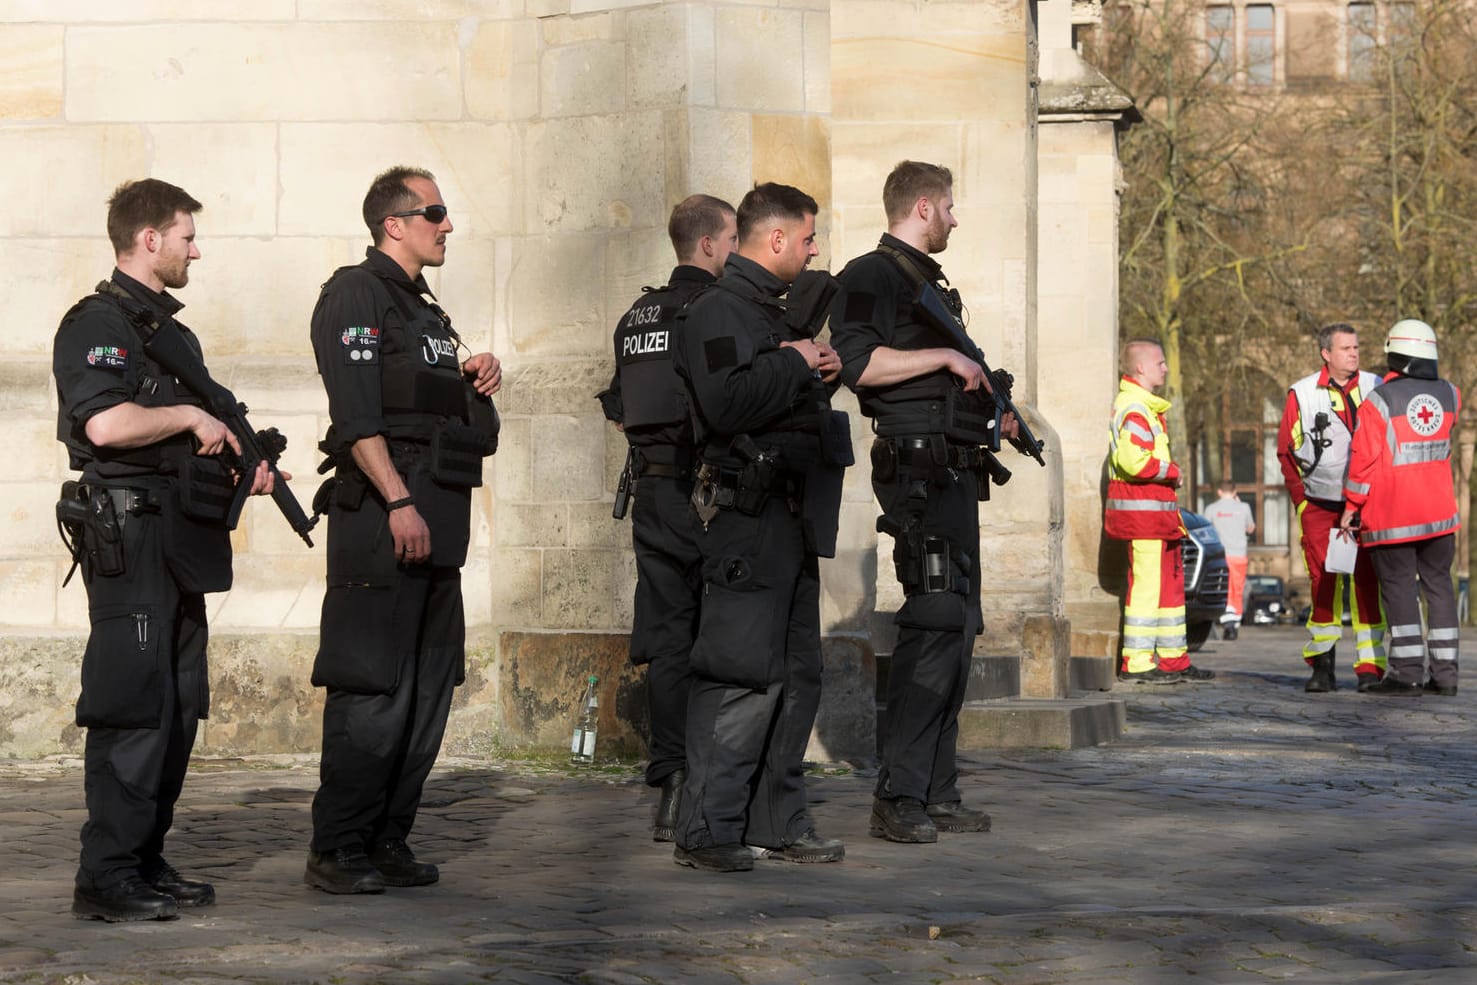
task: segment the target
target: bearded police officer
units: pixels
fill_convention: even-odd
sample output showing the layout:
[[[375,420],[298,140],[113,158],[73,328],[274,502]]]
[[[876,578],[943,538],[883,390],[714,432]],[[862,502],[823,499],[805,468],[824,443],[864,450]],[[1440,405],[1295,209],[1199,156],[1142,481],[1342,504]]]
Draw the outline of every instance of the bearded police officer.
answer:
[[[481,484],[482,460],[496,449],[497,419],[489,398],[501,385],[501,365],[489,352],[458,361],[462,343],[428,288],[422,270],[442,265],[452,224],[433,175],[419,168],[397,167],[376,177],[364,199],[363,216],[374,241],[361,265],[341,268],[325,283],[312,318],[312,343],[329,402],[331,425],[322,447],[333,460],[334,475],[320,490],[318,504],[328,514],[328,572],[313,683],[326,688],[319,789],[312,804],[313,836],[304,881],[330,893],[363,893],[436,882],[437,866],[417,860],[407,844],[426,778],[441,745],[453,689],[464,677],[464,621],[460,576],[469,541],[470,489]]]
[[[637,573],[630,655],[632,663],[647,666],[647,690],[651,733],[646,783],[662,790],[652,831],[655,842],[671,842],[685,775],[685,733],[690,680],[688,657],[696,630],[702,586],[697,522],[689,504],[695,460],[694,437],[683,386],[672,365],[672,335],[678,315],[695,295],[715,283],[738,239],[734,207],[715,197],[699,194],[684,199],[672,212],[667,229],[679,262],[664,287],[646,289],[617,323],[614,336],[616,367],[609,389],[599,395],[607,418],[621,426],[630,448],[618,495],[617,515],[623,515],[630,498]]]
[[[175,316],[183,306],[166,291],[187,285],[189,263],[200,258],[193,216],[202,205],[179,187],[153,178],[121,184],[110,200],[106,224],[118,264],[110,279],[66,314],[54,340],[54,369],[59,401],[58,434],[82,480],[65,484],[58,514],[70,531],[87,592],[92,629],[83,658],[76,722],[87,729],[84,784],[87,809],[72,909],[76,917],[123,921],[171,918],[179,907],[208,905],[216,898],[211,885],[182,878],[162,854],[200,719],[208,715],[207,632],[204,593],[223,591],[231,586],[231,549],[225,514],[235,482],[249,482],[253,493],[271,492],[273,479],[264,460],[251,476],[236,476],[219,457],[224,451],[242,452],[238,439],[143,348],[159,332],[178,333],[192,358],[200,359],[199,341]]]
[[[838,277],[846,294],[832,322],[832,338],[844,364],[841,379],[857,392],[862,412],[874,421],[873,488],[884,515],[878,526],[894,537],[894,562],[906,599],[896,616],[899,634],[889,669],[884,748],[870,824],[871,835],[908,843],[934,842],[938,831],[988,831],[990,816],[962,805],[955,760],[959,713],[968,681],[974,638],[981,631],[978,502],[980,495],[981,446],[990,442],[989,416],[976,407],[987,383],[981,364],[948,344],[914,309],[922,287],[945,281],[933,255],[943,251],[954,226],[951,172],[940,166],[905,160],[887,177],[882,194],[889,225],[876,250],[849,263]]]
[[[700,468],[693,500],[703,531],[700,538],[704,592],[698,634],[690,655],[693,680],[687,726],[687,769],[676,833],[675,862],[710,871],[751,870],[755,856],[813,863],[840,860],[845,846],[818,834],[807,810],[802,759],[817,710],[821,676],[818,553],[834,552],[835,522],[820,505],[812,518],[801,511],[807,496],[823,494],[850,456],[849,432],[839,449],[821,439],[830,419],[829,391],[818,379],[834,380],[841,364],[830,346],[818,344],[786,323],[782,296],[818,252],[815,242],[816,201],[794,187],[765,183],[748,192],[737,210],[738,250],[728,257],[722,279],[689,306],[685,325],[675,332],[677,370],[686,379],[697,431]]]

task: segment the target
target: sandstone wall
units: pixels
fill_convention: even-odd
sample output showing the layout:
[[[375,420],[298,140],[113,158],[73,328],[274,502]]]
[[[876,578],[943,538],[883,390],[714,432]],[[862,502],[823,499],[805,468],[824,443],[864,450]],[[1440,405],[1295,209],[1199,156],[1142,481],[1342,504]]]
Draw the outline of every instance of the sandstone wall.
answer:
[[[59,315],[112,268],[103,228],[106,197],[121,180],[152,174],[183,185],[205,203],[183,319],[201,333],[212,370],[251,407],[255,422],[284,430],[297,498],[310,501],[327,408],[312,365],[306,326],[319,285],[336,266],[357,261],[369,241],[358,208],[371,176],[396,162],[423,165],[437,174],[455,223],[446,265],[428,278],[470,346],[496,351],[507,365],[502,446],[475,498],[474,547],[464,574],[473,670],[447,744],[456,749],[546,739],[505,707],[503,636],[536,640],[570,676],[567,689],[548,681],[541,709],[563,723],[583,670],[598,669],[624,688],[619,646],[589,642],[627,629],[634,572],[628,527],[608,515],[624,440],[603,422],[593,395],[609,379],[609,329],[642,284],[661,282],[673,263],[664,225],[672,203],[699,189],[737,201],[755,179],[793,182],[830,204],[827,1],[647,3],[613,0],[294,0],[202,4],[177,0],[0,0],[0,33],[8,68],[0,77],[0,173],[16,194],[0,215],[0,259],[11,272],[10,329],[0,341],[0,399],[16,436],[0,491],[0,618],[6,630],[0,677],[0,755],[33,755],[78,747],[70,716],[87,607],[80,583],[59,587],[66,569],[51,513],[67,464],[57,442],[48,351]],[[201,749],[248,752],[314,748],[315,693],[306,685],[322,591],[323,547],[306,550],[266,502],[253,503],[237,533],[236,587],[210,599],[217,704]],[[851,603],[828,597],[828,612],[845,613]]]
[[[1105,309],[1103,212],[1092,211],[1071,264],[1091,261],[1079,302],[1037,295],[1037,138],[1032,111],[1031,11],[1023,0],[241,0],[0,0],[0,172],[13,192],[0,216],[0,260],[11,273],[9,330],[0,339],[0,403],[11,429],[10,466],[0,482],[0,753],[32,757],[80,748],[71,713],[87,616],[81,584],[60,587],[66,568],[51,514],[66,462],[56,440],[49,348],[59,315],[112,267],[103,227],[106,197],[120,181],[149,174],[182,184],[205,203],[183,319],[201,333],[212,370],[251,407],[255,421],[284,430],[297,498],[310,501],[327,408],[312,366],[306,326],[319,285],[336,266],[357,261],[369,241],[357,214],[369,178],[392,163],[417,163],[437,173],[455,224],[446,266],[428,276],[467,342],[504,358],[503,443],[475,497],[473,550],[464,574],[469,625],[469,682],[458,695],[446,745],[459,753],[562,742],[584,672],[606,678],[603,733],[615,751],[637,754],[642,714],[636,675],[622,663],[634,573],[628,527],[608,517],[624,440],[602,420],[592,395],[608,381],[610,328],[642,284],[660,282],[673,263],[664,228],[670,205],[696,190],[737,201],[755,180],[802,186],[821,202],[822,264],[833,269],[870,247],[884,227],[879,188],[889,168],[907,156],[951,165],[961,225],[942,260],[969,303],[972,333],[1018,380],[1017,396],[1053,447],[1050,471],[1008,451],[1016,478],[985,510],[987,653],[1018,653],[1063,632],[1024,629],[1030,619],[1060,623],[1068,591],[1093,591],[1077,572],[1064,574],[1062,477],[1084,503],[1087,457],[1064,453],[1051,425],[1102,430],[1055,380],[1062,347],[1077,362],[1100,355],[1101,317],[1079,319],[1047,345],[1037,339],[1037,318]],[[203,753],[315,750],[318,695],[307,685],[322,589],[323,548],[305,549],[267,502],[253,503],[237,533],[236,588],[210,600],[215,713],[201,735]],[[848,475],[839,558],[822,565],[828,684],[811,754],[864,759],[870,752],[874,649],[891,649],[890,613],[900,601],[886,547],[879,557],[866,460],[868,424],[853,417],[860,466]],[[1100,139],[1085,150],[1055,142],[1042,166],[1042,220],[1074,240],[1073,188],[1096,197],[1106,181]],[[1090,519],[1070,539],[1091,539]]]

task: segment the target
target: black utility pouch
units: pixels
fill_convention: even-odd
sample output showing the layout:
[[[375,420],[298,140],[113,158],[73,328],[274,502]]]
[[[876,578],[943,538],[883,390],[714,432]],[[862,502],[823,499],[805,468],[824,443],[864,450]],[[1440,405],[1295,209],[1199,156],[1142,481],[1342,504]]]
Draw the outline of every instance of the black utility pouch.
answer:
[[[225,523],[235,496],[235,480],[228,468],[216,457],[195,455],[188,458],[181,470],[177,487],[180,508],[188,518],[209,523]]]
[[[482,483],[482,461],[487,438],[483,431],[454,421],[448,421],[434,434],[431,445],[430,472],[432,479],[441,485],[469,488],[481,487]]]
[[[982,388],[975,391],[965,391],[957,387],[952,387],[945,393],[943,433],[954,442],[986,446],[993,451],[999,451],[999,438],[995,424],[996,407],[994,399]]]
[[[733,507],[745,515],[756,516],[760,514],[774,484],[775,470],[772,462],[767,460],[759,460],[748,463],[739,473]]]
[[[357,467],[340,465],[326,483],[332,483],[331,493],[333,505],[343,510],[356,511],[360,508],[366,494],[368,483],[364,475]]]

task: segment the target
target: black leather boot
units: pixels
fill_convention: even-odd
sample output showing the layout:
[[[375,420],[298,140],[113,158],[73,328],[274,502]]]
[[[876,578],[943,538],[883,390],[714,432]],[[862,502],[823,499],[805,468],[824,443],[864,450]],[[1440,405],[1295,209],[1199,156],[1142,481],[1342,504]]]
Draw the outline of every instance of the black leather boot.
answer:
[[[1314,693],[1332,692],[1336,690],[1336,684],[1334,670],[1336,657],[1334,651],[1329,652],[1313,657],[1312,674],[1305,685],[1305,692]]]
[[[656,811],[652,836],[654,842],[672,842],[681,802],[682,787],[685,781],[685,769],[678,768],[662,782],[660,800]]]

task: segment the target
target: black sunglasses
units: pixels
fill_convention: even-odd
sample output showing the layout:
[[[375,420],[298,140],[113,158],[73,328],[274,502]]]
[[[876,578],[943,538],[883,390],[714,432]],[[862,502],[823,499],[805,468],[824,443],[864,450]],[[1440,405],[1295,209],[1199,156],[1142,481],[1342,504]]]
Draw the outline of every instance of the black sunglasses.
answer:
[[[423,216],[430,222],[434,224],[439,224],[446,219],[448,212],[447,206],[441,204],[425,206],[411,210],[392,213],[385,218],[394,217],[404,218],[418,215]]]

